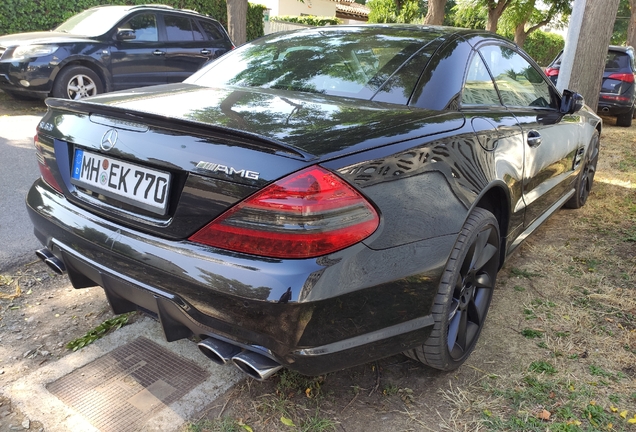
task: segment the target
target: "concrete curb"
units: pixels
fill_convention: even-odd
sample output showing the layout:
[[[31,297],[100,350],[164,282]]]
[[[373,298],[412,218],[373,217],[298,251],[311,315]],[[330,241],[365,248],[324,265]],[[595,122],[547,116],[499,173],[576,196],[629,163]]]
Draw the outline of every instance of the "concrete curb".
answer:
[[[81,431],[89,432],[98,431],[89,422],[50,393],[45,386],[117,348],[130,342],[140,336],[144,336],[176,354],[192,361],[209,372],[210,376],[207,380],[174,403],[162,409],[142,427],[144,431],[176,431],[187,421],[196,420],[196,416],[220,395],[244,377],[236,368],[218,366],[203,356],[192,342],[185,340],[170,343],[166,342],[159,324],[150,318],[144,317],[133,324],[117,330],[89,346],[41,368],[15,382],[1,392],[30,419],[40,421],[44,426],[44,430],[52,432]]]

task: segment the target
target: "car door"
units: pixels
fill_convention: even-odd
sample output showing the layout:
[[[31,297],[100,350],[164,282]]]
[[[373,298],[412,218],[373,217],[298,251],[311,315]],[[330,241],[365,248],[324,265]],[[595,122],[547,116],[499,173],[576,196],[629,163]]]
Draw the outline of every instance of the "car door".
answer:
[[[523,132],[517,121],[516,117],[503,106],[487,67],[478,52],[473,51],[467,70],[463,85],[460,103],[460,110],[471,124],[479,145],[487,152],[493,154],[495,177],[500,180],[505,181],[509,188],[510,194],[510,210],[509,237],[514,238],[524,227],[525,206],[523,200],[522,192],[525,148],[523,144]]]
[[[111,50],[111,70],[113,86],[115,90],[166,83],[166,51],[165,44],[161,41],[159,23],[155,12],[144,12],[133,16],[118,25],[117,32],[125,30],[129,31],[128,36],[120,36]]]
[[[173,14],[163,14],[166,34],[166,66],[168,70],[166,78],[168,82],[181,82],[192,74],[208,61],[218,55],[217,50],[214,43],[208,39],[207,35],[199,25],[196,19],[185,16],[180,16]]]
[[[516,118],[523,131],[524,155],[523,198],[526,208],[524,225],[527,227],[541,217],[548,215],[563,204],[572,188],[571,182],[567,181],[577,166],[577,151],[581,149],[578,123],[583,120],[578,115],[562,116],[558,109],[559,100],[555,90],[534,65],[511,46],[494,45],[481,46],[479,50],[490,70],[503,103]]]

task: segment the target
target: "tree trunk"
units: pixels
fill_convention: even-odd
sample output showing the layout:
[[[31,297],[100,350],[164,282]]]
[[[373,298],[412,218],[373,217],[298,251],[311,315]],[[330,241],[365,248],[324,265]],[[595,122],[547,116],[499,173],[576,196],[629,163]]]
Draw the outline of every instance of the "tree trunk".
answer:
[[[627,32],[627,46],[636,46],[636,0],[630,0],[630,20]]]
[[[523,47],[523,46],[528,35],[525,30],[525,23],[520,23],[515,29],[514,41],[519,47]]]
[[[514,41],[519,47],[523,47],[524,44],[527,38],[531,33],[548,24],[551,18],[540,22],[529,28],[525,31],[525,24],[521,24],[516,27]]]
[[[434,25],[442,25],[444,21],[445,13],[445,7],[448,0],[429,0],[428,5],[428,10],[424,22],[425,24]]]
[[[512,0],[500,0],[496,1],[492,0],[488,0],[488,17],[487,21],[486,30],[491,32],[496,33],[498,24],[498,21],[507,7],[511,4]]]
[[[247,22],[248,0],[227,0],[227,9],[228,31],[230,38],[235,45],[239,46],[245,43],[247,38],[246,32]]]
[[[597,109],[603,71],[607,54],[607,50],[613,30],[613,24],[618,10],[619,0],[576,0],[574,6],[559,75],[558,86],[561,90],[565,88],[578,92],[584,97],[585,101],[594,111]]]

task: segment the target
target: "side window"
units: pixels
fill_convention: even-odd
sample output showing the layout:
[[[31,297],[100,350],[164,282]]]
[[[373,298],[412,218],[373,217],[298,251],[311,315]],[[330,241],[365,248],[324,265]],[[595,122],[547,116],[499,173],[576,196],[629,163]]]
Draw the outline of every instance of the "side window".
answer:
[[[132,41],[141,41],[154,42],[158,41],[158,34],[155,14],[149,13],[141,14],[135,16],[120,26],[121,29],[129,29],[135,31],[135,39]]]
[[[219,29],[212,23],[205,21],[199,20],[198,22],[200,26],[203,30],[208,40],[216,40],[223,39],[223,35]]]
[[[473,57],[469,66],[467,75],[462,94],[462,98],[461,102],[463,106],[478,105],[502,105],[491,77],[482,59],[479,54],[474,53]]]
[[[193,41],[194,39],[191,20],[189,18],[172,15],[165,15],[164,20],[166,31],[168,41],[172,42],[179,41]]]
[[[549,85],[537,70],[519,54],[510,48],[499,46],[487,46],[480,49],[480,50],[493,76],[504,105],[511,106],[549,107],[551,99]]]
[[[195,41],[203,41],[207,40],[199,25],[198,25],[196,20],[193,20],[192,22],[193,36]]]

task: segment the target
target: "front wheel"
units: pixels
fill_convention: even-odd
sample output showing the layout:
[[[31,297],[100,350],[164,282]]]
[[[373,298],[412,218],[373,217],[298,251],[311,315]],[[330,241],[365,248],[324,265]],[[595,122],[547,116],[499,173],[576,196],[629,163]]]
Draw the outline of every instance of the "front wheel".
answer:
[[[76,100],[103,93],[103,85],[101,80],[97,74],[89,68],[82,66],[69,66],[61,71],[56,78],[53,88],[52,95],[57,98],[72,99]]]
[[[442,276],[432,312],[435,323],[429,339],[421,346],[405,352],[407,356],[434,368],[447,371],[454,370],[463,364],[473,350],[483,327],[492,297],[500,260],[500,236],[498,222],[492,213],[484,209],[476,208],[466,221],[460,233]]]

